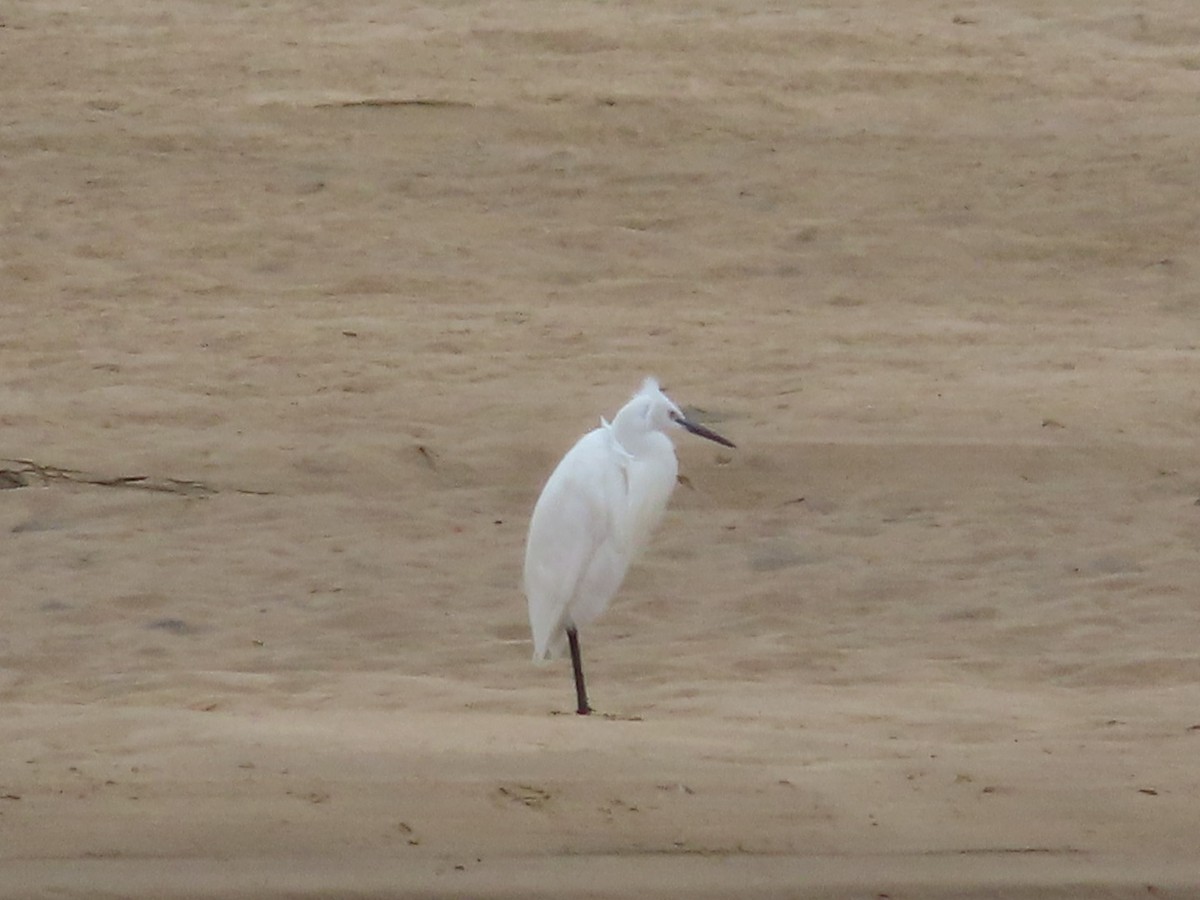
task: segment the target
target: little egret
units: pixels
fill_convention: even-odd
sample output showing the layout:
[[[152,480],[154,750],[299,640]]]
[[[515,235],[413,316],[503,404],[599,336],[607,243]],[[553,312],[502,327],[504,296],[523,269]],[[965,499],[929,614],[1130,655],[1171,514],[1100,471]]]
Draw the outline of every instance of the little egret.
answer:
[[[579,715],[589,714],[577,629],[593,622],[606,608],[619,587],[634,557],[643,549],[662,516],[676,482],[678,463],[668,430],[679,428],[731,448],[736,445],[713,431],[686,418],[680,408],[665,395],[654,378],[649,378],[610,423],[601,418],[601,425],[583,436],[559,463],[548,480],[534,508],[529,528],[524,568],[524,584],[533,639],[535,661],[561,657],[568,648],[572,659]]]

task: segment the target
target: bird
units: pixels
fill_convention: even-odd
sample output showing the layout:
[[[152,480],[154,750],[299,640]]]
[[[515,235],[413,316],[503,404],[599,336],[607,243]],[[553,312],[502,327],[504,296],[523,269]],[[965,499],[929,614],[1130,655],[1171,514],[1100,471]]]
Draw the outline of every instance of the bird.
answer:
[[[733,442],[685,416],[681,409],[664,393],[655,377],[647,377],[632,398],[617,412],[610,423],[601,416],[599,427],[587,433],[567,452],[550,475],[534,507],[529,524],[523,574],[536,662],[562,657],[569,650],[573,668],[578,715],[590,714],[582,666],[578,630],[592,623],[605,611],[638,553],[643,550],[662,517],[677,480],[678,464],[670,433],[681,429],[733,449]]]

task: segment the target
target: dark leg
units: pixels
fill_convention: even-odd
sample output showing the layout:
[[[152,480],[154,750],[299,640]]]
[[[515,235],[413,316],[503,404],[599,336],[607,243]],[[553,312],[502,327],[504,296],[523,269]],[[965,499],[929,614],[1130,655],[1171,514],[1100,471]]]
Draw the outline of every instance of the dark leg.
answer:
[[[569,626],[567,633],[572,661],[578,706],[577,711],[578,715],[587,715],[592,711],[588,704],[584,680],[580,650],[577,632],[575,628]]]

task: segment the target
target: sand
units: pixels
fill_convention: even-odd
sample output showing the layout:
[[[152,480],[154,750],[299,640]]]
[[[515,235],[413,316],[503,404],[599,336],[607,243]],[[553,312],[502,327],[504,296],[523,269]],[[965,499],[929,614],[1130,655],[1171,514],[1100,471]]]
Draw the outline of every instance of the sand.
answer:
[[[747,3],[245,3],[24,0],[0,12],[0,350],[0,604],[0,897],[1193,897],[1199,883],[1200,589],[1199,334],[1200,27],[1193,0]],[[651,373],[740,449],[681,439],[681,485],[656,540],[584,644],[596,717],[575,717],[568,665],[533,666],[519,572],[529,511],[556,458]]]

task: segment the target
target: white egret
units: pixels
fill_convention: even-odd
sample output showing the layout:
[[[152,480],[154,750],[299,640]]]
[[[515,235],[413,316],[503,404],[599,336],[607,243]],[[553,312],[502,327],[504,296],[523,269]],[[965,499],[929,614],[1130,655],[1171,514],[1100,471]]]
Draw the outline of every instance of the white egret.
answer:
[[[686,418],[680,408],[665,395],[654,378],[649,378],[610,423],[601,418],[601,425],[583,436],[559,463],[548,480],[534,508],[528,534],[524,570],[524,581],[536,661],[561,657],[568,648],[572,659],[579,715],[590,713],[584,682],[577,629],[593,622],[606,608],[619,587],[634,557],[643,549],[662,516],[676,482],[678,463],[668,431],[678,427],[731,448],[736,445],[713,431]]]

